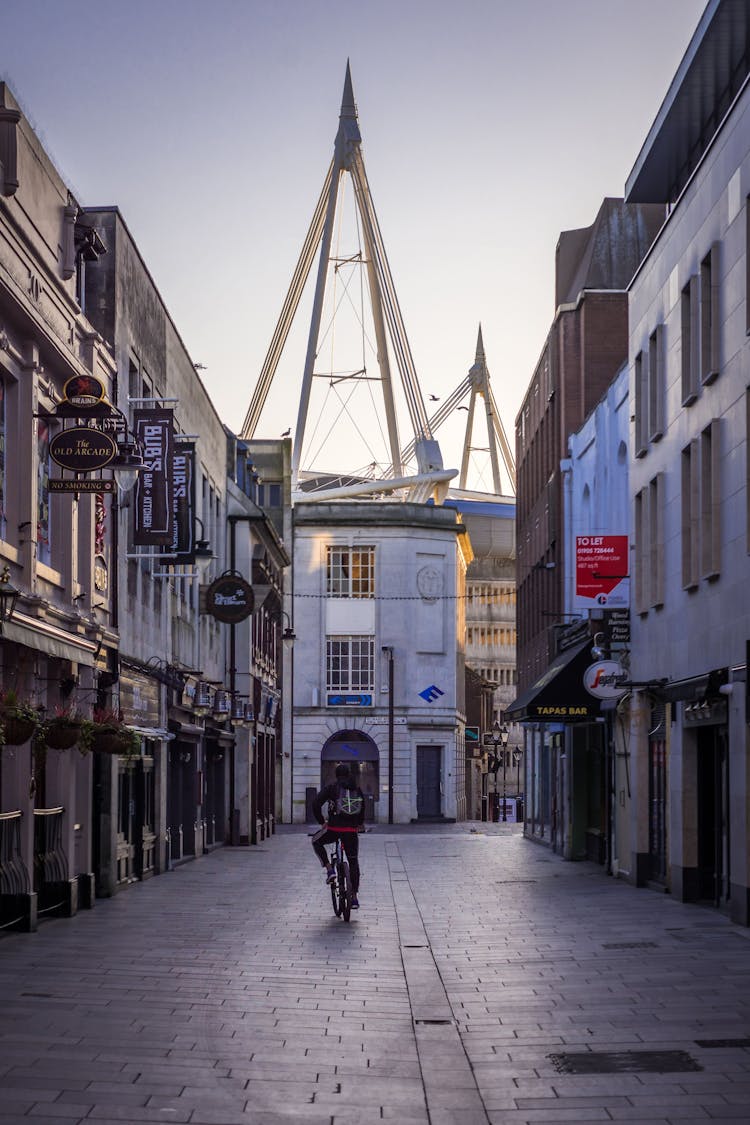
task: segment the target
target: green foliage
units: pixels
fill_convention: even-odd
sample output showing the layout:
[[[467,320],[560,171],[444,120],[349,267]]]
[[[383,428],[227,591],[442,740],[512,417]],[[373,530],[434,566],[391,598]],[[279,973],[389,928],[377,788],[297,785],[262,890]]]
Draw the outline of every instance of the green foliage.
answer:
[[[14,689],[0,690],[0,745],[6,744],[6,738],[9,733],[11,725],[17,723],[30,724],[35,731],[40,719],[40,713],[27,701],[20,701]]]

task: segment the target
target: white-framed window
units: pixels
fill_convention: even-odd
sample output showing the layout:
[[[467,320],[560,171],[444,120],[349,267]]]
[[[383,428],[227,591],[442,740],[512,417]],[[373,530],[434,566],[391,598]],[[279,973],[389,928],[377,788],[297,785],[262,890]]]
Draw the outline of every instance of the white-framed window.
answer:
[[[332,545],[327,547],[326,580],[326,589],[328,596],[346,598],[375,598],[375,575],[374,571],[375,555],[375,546],[347,546]]]
[[[338,635],[326,637],[326,680],[327,690],[331,692],[349,691],[353,692],[374,691],[374,638],[370,636],[351,636]]]

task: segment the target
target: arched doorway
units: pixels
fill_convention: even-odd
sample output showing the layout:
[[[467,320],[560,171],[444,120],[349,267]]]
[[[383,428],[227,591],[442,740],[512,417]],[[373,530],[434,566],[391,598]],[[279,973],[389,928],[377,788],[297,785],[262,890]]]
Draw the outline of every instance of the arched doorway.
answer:
[[[321,787],[331,783],[335,780],[335,768],[337,763],[344,762],[349,764],[352,772],[365,796],[365,818],[369,823],[377,820],[377,803],[379,796],[379,750],[373,740],[363,732],[356,730],[340,730],[328,739],[321,752]]]

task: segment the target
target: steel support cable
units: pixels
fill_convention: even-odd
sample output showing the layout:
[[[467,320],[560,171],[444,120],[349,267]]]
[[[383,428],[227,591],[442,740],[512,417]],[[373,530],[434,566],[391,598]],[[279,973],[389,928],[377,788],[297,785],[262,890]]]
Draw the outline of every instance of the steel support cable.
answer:
[[[399,365],[414,432],[430,438],[429,424],[395,289],[361,155],[358,151],[352,163],[352,175],[363,205],[363,212],[371,232],[373,244],[376,248],[377,270],[385,300],[385,305],[394,345],[402,357]]]
[[[503,458],[505,465],[514,493],[516,488],[516,469],[515,460],[508,441],[499,411],[496,404],[495,398],[488,380],[487,386],[490,399],[490,403],[493,415],[493,423],[496,436],[500,444]]]
[[[471,389],[471,379],[468,375],[462,384],[458,386],[429,420],[430,427],[433,435]],[[416,442],[413,438],[402,450],[402,460],[408,461],[414,455]]]
[[[370,295],[374,330],[376,339],[376,354],[385,408],[388,435],[387,446],[389,451],[393,476],[401,475],[400,444],[398,420],[394,395],[388,339],[388,333],[393,327],[388,324],[381,283],[378,272],[378,253],[373,231],[371,217],[366,210],[366,196],[362,196],[361,185],[352,174],[355,195],[358,204],[356,212],[362,225],[362,232],[367,258],[367,282]],[[400,355],[395,346],[391,349],[396,353],[396,361],[398,366]]]
[[[374,454],[374,450],[369,445],[348,408],[348,404],[357,387],[353,386],[350,391],[349,397],[345,402],[343,397],[335,387],[329,387],[326,397],[335,396],[339,402],[339,409],[336,417],[332,419],[327,432],[322,436],[317,451],[311,455],[309,462],[311,466],[317,456],[322,452],[341,416],[345,414],[349,417],[353,425],[369,452]],[[318,429],[322,421],[323,409],[321,408],[313,433],[308,440],[308,447],[312,448],[312,441],[316,438]]]
[[[399,367],[413,428],[416,433],[424,434],[429,426],[409,345],[386,253],[373,208],[371,219],[377,252],[376,258],[379,278],[385,301],[385,307],[391,329],[392,337],[396,343],[400,358]]]
[[[283,350],[323,232],[327,202],[330,191],[334,165],[333,160],[328,169],[322,191],[315,209],[281,312],[252,397],[241,432],[242,438],[249,438],[253,436],[261,414]]]
[[[325,208],[325,216],[322,229],[310,323],[300,391],[297,418],[293,440],[291,469],[292,489],[296,488],[303,445],[314,370],[317,353],[321,322],[331,251],[331,245],[343,170],[340,157],[340,147],[337,140],[329,192]]]
[[[366,187],[359,178],[355,167],[351,172],[360,206],[359,209],[365,229],[366,242],[372,246],[376,280],[380,291],[381,302],[387,321],[397,365],[413,422],[413,412],[409,401],[407,363],[391,305],[391,296],[384,284],[384,277],[380,256],[380,252],[372,217],[368,208]]]

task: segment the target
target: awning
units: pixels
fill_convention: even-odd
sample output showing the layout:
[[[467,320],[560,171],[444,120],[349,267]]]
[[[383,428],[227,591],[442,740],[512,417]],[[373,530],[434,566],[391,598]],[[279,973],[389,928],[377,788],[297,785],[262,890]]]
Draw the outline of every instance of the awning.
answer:
[[[515,721],[562,723],[570,723],[591,721],[601,716],[600,701],[589,694],[584,687],[583,678],[586,668],[592,663],[591,648],[592,640],[588,640],[558,655],[543,674],[505,710],[505,715]]]
[[[664,700],[668,702],[693,702],[703,700],[710,696],[717,695],[721,686],[729,681],[729,670],[725,667],[684,679],[671,682],[663,686],[661,693]]]
[[[13,620],[5,623],[3,627],[3,637],[7,640],[55,657],[90,667],[94,667],[96,650],[95,644],[85,638],[61,630],[44,622],[27,625],[20,622],[16,613]]]

